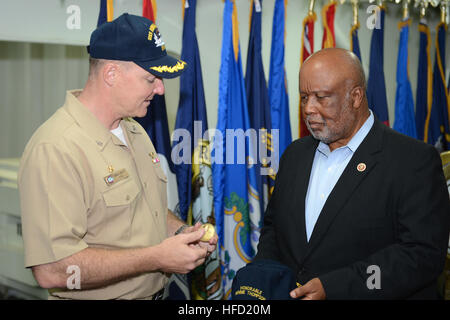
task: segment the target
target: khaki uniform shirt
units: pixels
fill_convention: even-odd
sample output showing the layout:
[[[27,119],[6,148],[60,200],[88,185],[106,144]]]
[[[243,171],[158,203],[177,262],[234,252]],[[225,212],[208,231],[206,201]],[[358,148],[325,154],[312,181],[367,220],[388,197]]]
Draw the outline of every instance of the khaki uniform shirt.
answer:
[[[21,202],[26,267],[54,262],[74,254],[88,247],[111,249],[139,248],[156,245],[167,237],[167,212],[166,177],[161,168],[154,148],[145,130],[135,120],[124,120],[120,122],[129,147],[125,145],[102,124],[76,97],[82,91],[68,91],[64,105],[36,131],[26,146],[20,165],[18,180]],[[145,274],[98,289],[86,290],[61,290],[51,291],[51,298],[92,299],[144,299],[150,297],[164,287],[168,279],[163,273],[155,272]]]

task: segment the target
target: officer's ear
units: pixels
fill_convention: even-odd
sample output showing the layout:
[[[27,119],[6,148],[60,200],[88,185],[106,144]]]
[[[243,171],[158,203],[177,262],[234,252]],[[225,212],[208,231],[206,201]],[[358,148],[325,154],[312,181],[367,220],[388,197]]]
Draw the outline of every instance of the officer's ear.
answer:
[[[103,80],[107,85],[111,87],[115,85],[117,81],[117,79],[119,75],[119,65],[115,63],[111,62],[107,62],[104,66],[102,72]]]

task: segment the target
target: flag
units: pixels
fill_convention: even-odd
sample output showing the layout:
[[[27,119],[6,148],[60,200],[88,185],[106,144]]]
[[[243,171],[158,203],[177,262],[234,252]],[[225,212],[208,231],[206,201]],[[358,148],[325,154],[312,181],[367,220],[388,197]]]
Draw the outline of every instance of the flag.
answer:
[[[198,43],[195,28],[197,0],[186,0],[182,2],[184,19],[183,28],[181,59],[187,62],[189,67],[180,77],[180,97],[174,130],[186,133],[182,135],[174,135],[172,150],[172,158],[186,160],[175,165],[180,205],[180,214],[183,219],[187,219],[190,224],[198,222],[215,224],[213,206],[212,177],[207,116]],[[191,286],[192,298],[198,300],[222,299],[223,293],[221,285],[220,262],[217,248],[206,260],[204,264],[196,268],[191,274]]]
[[[287,86],[287,80],[285,68],[285,33],[286,12],[287,0],[276,0],[275,4],[273,20],[269,78],[268,93],[271,111],[272,130],[279,129],[279,151],[278,153],[280,157],[288,145],[292,142],[292,138],[289,111],[289,104]]]
[[[239,40],[237,13],[234,0],[225,0],[223,19],[223,28],[221,62],[219,77],[218,121],[211,153],[213,168],[214,205],[221,261],[222,278],[224,291],[224,298],[229,300],[232,281],[237,271],[252,259],[256,253],[262,221],[259,203],[259,195],[256,188],[256,173],[253,165],[256,153],[252,150],[254,136],[250,127],[242,68]]]
[[[432,102],[432,72],[430,51],[431,41],[429,28],[425,21],[421,21],[419,25],[420,38],[419,51],[418,73],[416,95],[416,107],[415,116],[416,122],[417,138],[424,141],[427,141],[428,132],[425,129],[425,124],[430,113]]]
[[[271,175],[263,174],[261,169],[269,167],[272,154],[271,150],[272,146],[271,117],[269,100],[262,59],[261,48],[262,41],[261,34],[262,0],[251,0],[250,17],[250,31],[248,47],[245,80],[246,93],[249,117],[250,121],[250,127],[258,133],[260,143],[256,145],[254,150],[259,147],[259,154],[264,156],[256,160],[254,166],[257,172],[256,177],[256,187],[257,191],[260,196],[260,208],[264,209],[269,199],[269,190],[274,184],[274,174]]]
[[[373,29],[371,41],[369,71],[367,95],[369,106],[380,121],[389,126],[388,106],[387,102],[384,72],[383,66],[384,66],[383,58],[384,46],[384,30],[385,8],[381,7],[377,12],[379,21],[379,24]]]
[[[323,7],[322,10],[322,20],[324,29],[322,43],[322,48],[334,48],[336,45],[335,39],[334,24],[335,13],[337,4],[336,1],[331,1]]]
[[[393,129],[401,133],[409,136],[415,138],[417,137],[414,112],[414,102],[408,71],[408,42],[410,19],[408,19],[399,23],[400,35],[397,64],[397,76],[396,74],[397,83],[395,105],[395,117]]]
[[[358,57],[360,61],[362,61],[361,56],[359,43],[358,34],[358,30],[360,26],[360,24],[358,23],[353,25],[352,26],[350,32],[350,51],[351,51]]]
[[[314,11],[310,11],[303,21],[302,26],[301,54],[300,61],[300,66],[314,51],[314,23],[317,17]],[[298,106],[299,114],[299,138],[310,135],[310,133],[306,126],[306,125],[303,119],[301,107],[301,102],[299,97],[299,108]]]
[[[449,149],[450,136],[449,121],[450,123],[449,115],[450,101],[444,74],[445,70],[445,33],[448,26],[442,22],[437,25],[435,62],[433,72],[433,80],[432,105],[429,118],[425,126],[426,130],[428,131],[427,142],[436,146],[440,152],[445,151]]]
[[[98,19],[97,26],[99,26],[106,22],[109,22],[113,20],[113,0],[100,0],[100,9]]]
[[[142,15],[147,18],[153,22],[157,21],[156,20],[157,12],[157,7],[156,0],[143,0],[143,13]]]
[[[165,99],[165,95],[155,95],[148,109],[146,116],[134,119],[139,122],[147,132],[153,144],[158,155],[157,159],[161,162],[161,166],[167,178],[167,193],[168,209],[179,216],[178,194],[176,177],[175,172],[175,167],[171,157],[171,147]],[[167,300],[190,300],[190,294],[187,276],[179,274],[172,274],[165,288],[168,293]],[[156,13],[153,7],[153,1],[147,0],[143,0],[143,16],[155,23]]]

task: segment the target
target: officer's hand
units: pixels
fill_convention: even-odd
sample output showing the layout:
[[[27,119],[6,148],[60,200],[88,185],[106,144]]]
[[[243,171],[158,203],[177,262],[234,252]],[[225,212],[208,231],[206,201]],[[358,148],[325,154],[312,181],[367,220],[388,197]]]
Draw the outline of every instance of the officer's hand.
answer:
[[[215,251],[218,241],[218,235],[215,233],[213,237],[209,240],[205,241],[200,240],[194,244],[196,245],[207,250],[207,254],[208,256],[213,252]],[[202,229],[202,225],[199,221],[193,226],[185,229],[186,232],[195,232],[200,229]]]
[[[324,300],[326,296],[325,291],[319,278],[313,278],[304,285],[291,291],[290,294],[292,298],[300,298],[303,300]]]
[[[199,242],[205,231],[201,227],[200,229],[190,232],[177,235],[166,239],[158,245],[160,254],[160,261],[161,266],[160,269],[165,272],[185,274],[191,271],[201,264],[203,264],[207,255],[207,249],[195,244]]]

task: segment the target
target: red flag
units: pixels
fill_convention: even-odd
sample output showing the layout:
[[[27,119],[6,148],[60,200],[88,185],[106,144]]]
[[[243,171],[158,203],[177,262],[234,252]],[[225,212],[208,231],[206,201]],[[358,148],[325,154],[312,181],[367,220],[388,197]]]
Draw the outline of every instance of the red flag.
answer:
[[[303,21],[302,38],[301,50],[300,65],[314,52],[314,23],[317,17],[314,11],[310,11],[306,17]],[[301,107],[301,101],[299,101],[299,138],[310,135],[302,116]]]
[[[334,21],[337,2],[331,0],[328,4],[323,7],[322,12],[322,18],[324,29],[322,44],[322,48],[334,48],[336,45],[335,38],[334,25]]]
[[[143,0],[143,11],[142,16],[146,18],[147,18],[153,22],[155,22],[156,18],[156,14],[157,8],[155,0]]]

